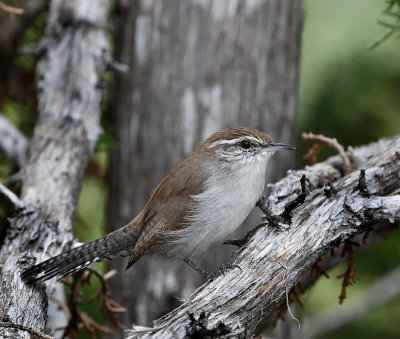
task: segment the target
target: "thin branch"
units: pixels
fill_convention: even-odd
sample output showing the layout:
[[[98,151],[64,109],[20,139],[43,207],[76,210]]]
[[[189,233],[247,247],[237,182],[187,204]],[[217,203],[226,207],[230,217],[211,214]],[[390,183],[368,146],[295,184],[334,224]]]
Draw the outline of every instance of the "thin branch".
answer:
[[[361,279],[355,275],[354,255],[353,246],[359,246],[358,244],[352,241],[348,240],[345,244],[343,248],[342,257],[343,257],[347,254],[348,258],[346,271],[344,273],[337,276],[337,279],[343,279],[341,292],[339,296],[339,303],[342,304],[347,295],[347,287],[352,286],[356,281]]]
[[[24,14],[24,9],[11,6],[4,4],[1,0],[0,3],[0,9],[6,12],[7,12],[12,15],[20,15]]]
[[[7,119],[4,115],[0,114],[0,136],[1,134],[0,143],[0,147],[12,161],[13,161],[20,167],[24,166],[26,159],[27,152],[28,146],[28,139]]]
[[[11,322],[7,321],[5,322],[0,322],[0,327],[5,328],[11,328],[21,330],[27,332],[33,336],[37,337],[41,339],[54,339],[53,337],[40,332],[36,330],[20,324],[15,324]]]
[[[45,9],[49,2],[45,0],[29,0],[24,7],[22,15],[18,15],[18,16],[6,21],[2,27],[2,38],[1,42],[4,46],[8,46],[12,49],[6,49],[8,53],[14,53],[14,44],[19,41],[26,29],[38,15],[41,11]]]
[[[111,54],[107,52],[103,56],[106,63],[106,66],[108,70],[111,70],[122,73],[127,73],[129,70],[129,66],[125,64],[119,62],[115,60],[114,59]]]
[[[17,209],[22,209],[26,207],[26,206],[20,198],[14,193],[2,184],[0,182],[0,192],[4,194],[14,205],[16,208]]]
[[[47,37],[43,37],[37,44],[29,46],[25,46],[21,47],[17,51],[19,55],[30,55],[36,58],[38,58],[43,55],[44,55],[50,44],[52,39]]]
[[[318,135],[310,132],[311,133],[302,133],[302,139],[304,140],[313,141],[317,141],[321,143],[326,144],[330,146],[335,148],[338,152],[340,156],[343,160],[345,167],[345,174],[347,174],[351,172],[351,168],[352,168],[350,159],[348,155],[346,153],[342,145],[338,142],[336,138],[330,138],[322,135]],[[320,148],[319,146],[318,150],[318,152]]]
[[[78,331],[85,327],[91,334],[94,338],[97,331],[104,334],[111,335],[113,334],[112,329],[98,323],[92,318],[84,312],[79,309],[79,307],[82,303],[81,298],[81,287],[85,284],[90,284],[91,275],[95,275],[100,280],[101,284],[100,290],[90,297],[87,301],[88,304],[103,296],[102,305],[102,310],[105,314],[105,318],[109,320],[117,327],[122,330],[126,329],[117,319],[118,314],[127,311],[115,301],[111,297],[107,281],[109,279],[117,273],[114,269],[104,275],[98,270],[92,267],[89,267],[83,272],[78,273],[68,280],[63,281],[65,284],[70,286],[70,289],[68,297],[68,305],[59,300],[55,300],[65,312],[68,318],[68,324],[63,330],[63,338],[76,336]]]
[[[323,147],[323,144],[319,143],[315,143],[309,150],[303,157],[304,160],[308,160],[313,165],[317,163],[317,155]]]

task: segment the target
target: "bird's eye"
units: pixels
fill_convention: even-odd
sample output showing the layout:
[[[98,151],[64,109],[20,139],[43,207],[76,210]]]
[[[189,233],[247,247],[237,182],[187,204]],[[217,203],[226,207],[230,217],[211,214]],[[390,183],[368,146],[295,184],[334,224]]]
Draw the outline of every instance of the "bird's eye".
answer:
[[[242,140],[240,144],[241,144],[241,147],[245,149],[249,149],[251,146],[251,144],[249,140],[245,139],[243,140]]]

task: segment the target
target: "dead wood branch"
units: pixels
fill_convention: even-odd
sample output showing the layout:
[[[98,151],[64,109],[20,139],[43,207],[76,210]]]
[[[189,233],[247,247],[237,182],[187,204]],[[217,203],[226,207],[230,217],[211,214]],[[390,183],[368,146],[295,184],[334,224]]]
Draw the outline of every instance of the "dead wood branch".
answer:
[[[303,157],[306,159],[311,159],[316,164],[316,155],[321,149],[323,144],[326,144],[336,149],[343,160],[345,167],[345,174],[351,173],[351,162],[350,158],[346,153],[342,145],[338,142],[336,138],[330,138],[322,135],[318,135],[313,133],[302,133],[302,138],[305,140],[310,140],[319,142],[312,147],[308,153]]]
[[[125,329],[122,324],[118,321],[118,314],[125,311],[125,309],[112,299],[107,280],[117,273],[115,270],[110,271],[104,275],[99,271],[93,267],[89,267],[84,272],[80,272],[73,276],[66,279],[62,282],[71,287],[68,294],[68,306],[59,300],[56,301],[64,311],[68,318],[68,324],[63,330],[62,338],[77,338],[78,330],[86,328],[94,339],[96,336],[97,332],[108,335],[113,335],[113,330],[107,326],[102,325],[97,322],[87,314],[80,309],[81,302],[81,287],[86,284],[90,284],[91,276],[95,276],[100,280],[101,284],[100,290],[90,297],[86,302],[89,303],[96,299],[103,298],[101,307],[106,319],[121,330]]]
[[[4,115],[0,115],[0,136],[1,134],[0,143],[0,148],[5,152],[9,159],[16,163],[20,168],[24,165],[26,161],[28,145],[28,141],[26,137],[16,128],[8,120]]]
[[[259,321],[274,311],[277,306],[285,299],[286,291],[296,285],[299,280],[321,257],[340,244],[374,227],[372,233],[379,231],[380,227],[394,226],[400,219],[400,182],[399,178],[400,156],[400,137],[390,139],[354,149],[353,172],[342,177],[343,160],[338,156],[300,171],[289,171],[287,176],[271,186],[271,194],[265,202],[263,208],[268,211],[267,222],[271,217],[276,227],[260,227],[244,246],[239,250],[232,264],[240,266],[242,271],[232,270],[200,287],[183,305],[167,315],[154,322],[154,329],[152,333],[132,333],[131,338],[170,337],[183,338],[187,335],[191,322],[205,312],[207,316],[207,329],[215,329],[222,325],[229,330],[229,335],[240,338],[251,337]],[[292,204],[303,192],[300,180],[306,174],[308,193],[304,200],[291,208],[289,218],[282,216],[288,205]],[[366,197],[359,188],[361,168],[365,170],[365,182],[370,196]],[[325,190],[329,182],[333,189],[329,193]]]
[[[19,41],[26,29],[43,9],[46,8],[48,1],[46,0],[29,0],[23,9],[16,8],[20,13],[12,13],[14,14],[18,14],[17,16],[13,15],[13,17],[6,21],[4,25],[0,34],[1,50],[2,52],[11,53],[15,53],[14,48],[16,43]],[[13,10],[13,8],[8,7],[9,10]],[[1,9],[4,9],[3,5]],[[1,1],[0,3],[4,5]]]
[[[16,209],[23,209],[26,207],[24,203],[23,203],[21,199],[6,187],[2,184],[0,182],[0,193],[4,194],[8,199],[12,202]]]
[[[72,225],[84,171],[101,129],[99,125],[100,115],[100,103],[102,95],[101,76],[106,67],[106,63],[103,57],[108,45],[104,28],[110,1],[90,2],[75,0],[64,1],[54,0],[51,4],[45,38],[51,41],[42,55],[37,67],[37,83],[40,113],[29,148],[29,157],[25,165],[22,185],[21,200],[29,209],[23,208],[11,219],[8,234],[0,254],[1,266],[0,277],[0,321],[5,320],[44,332],[47,320],[47,309],[49,297],[53,292],[54,281],[36,287],[28,287],[20,280],[20,271],[38,260],[42,261],[69,248],[73,240]],[[14,332],[11,336],[8,329],[0,328],[0,337],[16,337]],[[28,334],[20,331],[16,334],[20,338],[28,338]]]
[[[19,330],[29,333],[32,337],[42,339],[54,339],[53,337],[40,332],[34,329],[22,325],[11,323],[13,322],[0,322],[0,328],[5,328]]]
[[[11,6],[4,4],[3,1],[0,1],[0,9],[10,14],[11,15],[22,15],[24,13],[24,9]]]

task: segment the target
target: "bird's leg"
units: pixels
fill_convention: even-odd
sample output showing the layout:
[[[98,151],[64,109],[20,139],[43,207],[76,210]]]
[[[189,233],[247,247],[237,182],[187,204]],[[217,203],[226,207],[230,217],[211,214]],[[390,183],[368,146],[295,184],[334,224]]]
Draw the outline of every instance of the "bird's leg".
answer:
[[[232,245],[236,246],[240,248],[247,243],[250,238],[256,233],[258,229],[267,225],[266,223],[261,223],[248,232],[244,237],[240,239],[226,240],[222,243],[225,244]]]
[[[205,278],[208,279],[206,280],[212,279],[220,275],[225,273],[226,271],[235,268],[239,268],[241,271],[241,268],[237,265],[229,264],[225,264],[221,265],[219,269],[216,271],[212,273],[210,273],[205,270],[195,263],[189,259],[184,259],[184,262],[194,269],[199,273]]]
[[[265,205],[265,197],[263,196],[257,201],[255,206],[259,208],[264,214],[268,216],[270,213],[270,212],[266,206]]]
[[[228,239],[223,242],[223,244],[232,245],[236,246],[240,248],[244,245],[247,241],[248,240],[246,236],[240,239]]]
[[[189,259],[187,258],[188,259],[184,259],[184,262],[194,269],[201,275],[208,280],[209,279],[213,277],[212,274],[213,273],[209,273],[198,265]]]

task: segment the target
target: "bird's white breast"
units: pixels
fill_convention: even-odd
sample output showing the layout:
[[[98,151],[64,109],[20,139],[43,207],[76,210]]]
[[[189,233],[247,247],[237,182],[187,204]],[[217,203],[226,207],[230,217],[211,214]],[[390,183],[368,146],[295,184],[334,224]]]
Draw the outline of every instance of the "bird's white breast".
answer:
[[[210,170],[210,177],[205,181],[202,193],[192,197],[194,201],[187,219],[188,226],[174,233],[172,248],[176,255],[183,258],[189,258],[204,253],[213,243],[221,243],[235,230],[241,225],[261,196],[265,185],[265,171],[268,162],[273,153],[268,154],[259,155],[254,159],[247,159],[248,163],[240,165],[228,170],[222,167],[214,166]]]

